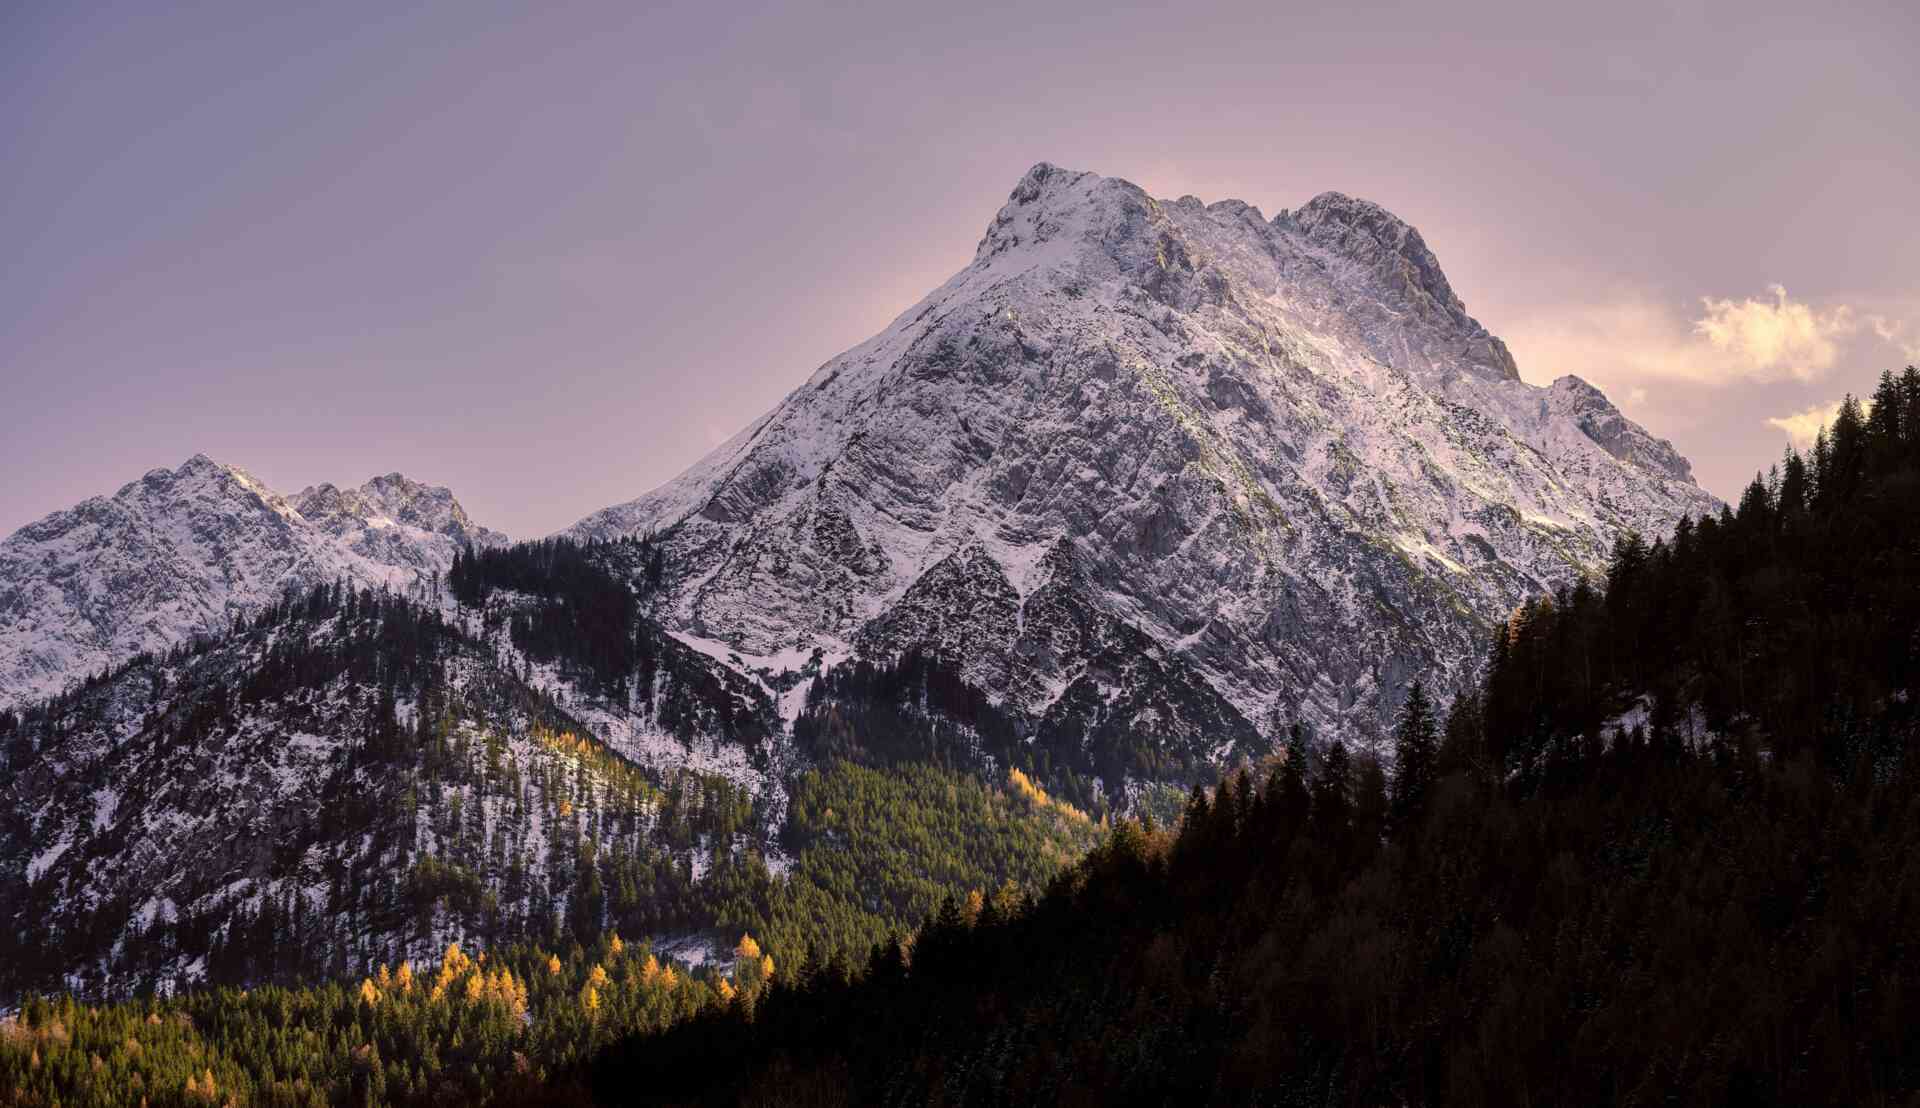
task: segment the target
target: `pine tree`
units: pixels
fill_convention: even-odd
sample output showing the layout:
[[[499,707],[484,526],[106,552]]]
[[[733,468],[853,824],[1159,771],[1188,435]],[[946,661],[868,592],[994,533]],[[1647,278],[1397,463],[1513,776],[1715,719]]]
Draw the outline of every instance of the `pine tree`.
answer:
[[[1476,771],[1481,769],[1485,756],[1485,723],[1480,692],[1470,688],[1460,692],[1450,706],[1445,723],[1441,748],[1436,760],[1435,778],[1457,771]]]
[[[1438,731],[1423,681],[1417,680],[1412,685],[1394,733],[1395,775],[1392,783],[1390,821],[1395,833],[1404,837],[1411,834],[1424,810],[1436,771],[1438,748]]]
[[[1308,789],[1309,754],[1305,727],[1297,720],[1290,725],[1285,748],[1285,756],[1280,771],[1282,793],[1280,798],[1282,806],[1296,826],[1304,818],[1310,799]]]
[[[1323,843],[1333,846],[1344,844],[1350,822],[1352,790],[1350,757],[1343,741],[1335,739],[1327,748],[1323,756],[1321,768],[1312,790],[1312,822],[1315,834]]]

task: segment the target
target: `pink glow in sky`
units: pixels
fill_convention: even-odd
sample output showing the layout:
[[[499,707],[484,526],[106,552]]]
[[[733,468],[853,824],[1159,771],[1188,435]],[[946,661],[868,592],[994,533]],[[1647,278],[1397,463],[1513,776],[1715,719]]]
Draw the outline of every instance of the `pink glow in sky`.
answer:
[[[1703,485],[1728,497],[1816,411],[1920,355],[1920,22],[1912,3],[1293,4],[1266,1],[1131,8],[1111,4],[501,5],[14,4],[0,21],[0,533],[202,450],[287,490],[395,470],[452,487],[477,520],[521,537],[546,533],[667,479],[957,270],[1023,170],[1038,160],[1130,178],[1160,196],[1240,197],[1271,213],[1331,188],[1379,201],[1420,228],[1474,315],[1509,342],[1530,381],[1578,371],[1693,460]]]

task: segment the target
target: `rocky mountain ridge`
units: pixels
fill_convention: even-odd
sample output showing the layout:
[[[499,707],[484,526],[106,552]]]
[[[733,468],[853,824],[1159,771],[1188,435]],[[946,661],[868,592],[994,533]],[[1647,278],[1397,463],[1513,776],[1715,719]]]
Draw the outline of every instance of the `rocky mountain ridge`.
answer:
[[[1718,509],[1670,443],[1651,437],[1577,377],[1543,388],[1522,381],[1507,347],[1469,316],[1418,232],[1377,205],[1329,192],[1270,219],[1243,202],[1157,201],[1129,182],[1040,164],[1019,181],[966,268],[875,337],[830,361],[778,406],[664,487],[584,519],[568,533],[582,539],[654,534],[668,551],[663,623],[747,660],[928,651],[948,655],[993,695],[1040,721],[1078,680],[1108,704],[1156,700],[1076,647],[1039,650],[1023,626],[1027,605],[1055,580],[1056,550],[1081,567],[1074,604],[1149,644],[1264,733],[1295,717],[1323,731],[1378,736],[1415,672],[1450,687],[1472,671],[1494,625],[1523,600],[1592,571],[1624,533],[1664,534],[1680,518]],[[1145,710],[1138,727],[1182,730],[1185,721]]]
[[[103,671],[142,652],[160,651],[199,636],[223,633],[236,620],[293,591],[332,582],[407,592],[447,570],[459,548],[503,544],[506,537],[473,523],[449,491],[391,474],[344,491],[325,484],[286,498],[237,466],[221,464],[200,453],[173,470],[157,468],[108,497],[96,497],[22,528],[0,544],[0,708],[57,693],[80,677]]]
[[[1107,703],[1157,699],[1093,666],[1087,619],[1153,646],[1178,684],[1223,696],[1241,725],[1270,734],[1283,718],[1376,734],[1413,671],[1461,679],[1484,647],[1486,629],[1522,600],[1592,569],[1626,530],[1652,534],[1718,504],[1693,483],[1687,462],[1576,377],[1528,385],[1503,343],[1470,317],[1419,232],[1375,204],[1330,192],[1270,219],[1243,202],[1157,201],[1127,181],[1039,165],[1023,178],[984,234],[971,264],[879,335],[828,363],[778,407],[666,486],[584,519],[567,533],[584,540],[659,534],[667,557],[659,617],[669,633],[748,674],[915,649],[939,652],[1036,725],[1077,681]],[[390,474],[350,490],[322,484],[283,497],[241,470],[200,456],[27,527],[0,544],[0,705],[25,702],[136,654],[212,633],[291,589],[334,580],[406,591],[444,574],[458,549],[506,541],[470,519],[449,491]],[[1058,566],[1072,563],[1079,646],[1028,632],[1027,608],[1059,608]],[[1191,718],[1150,712],[1138,725],[1189,736],[1222,718],[1212,705],[1196,705]]]

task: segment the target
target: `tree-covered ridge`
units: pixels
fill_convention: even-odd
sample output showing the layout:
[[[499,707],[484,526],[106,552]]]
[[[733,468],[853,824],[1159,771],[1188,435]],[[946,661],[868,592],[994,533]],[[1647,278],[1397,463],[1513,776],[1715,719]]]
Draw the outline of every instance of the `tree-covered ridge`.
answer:
[[[1806,456],[1793,451],[1747,488],[1738,506],[1681,527],[1649,545],[1633,537],[1615,549],[1603,589],[1579,586],[1526,606],[1495,636],[1485,688],[1485,726],[1494,756],[1515,769],[1536,770],[1582,739],[1599,737],[1607,720],[1644,724],[1657,736],[1761,742],[1783,757],[1814,746],[1827,764],[1843,768],[1861,756],[1880,763],[1899,758],[1902,746],[1889,721],[1904,714],[1920,653],[1920,369],[1884,375],[1868,409],[1849,396]]]
[[[1920,612],[1920,371],[1883,379],[1869,413],[1850,399],[1807,457],[1791,454],[1731,509],[1652,544],[1623,541],[1602,587],[1578,587],[1529,606],[1498,632],[1490,672],[1440,719],[1419,689],[1396,728],[1394,778],[1335,738],[1314,750],[1296,727],[1280,765],[1193,796],[1176,832],[1121,821],[1102,847],[1028,908],[950,902],[906,951],[881,947],[857,973],[831,968],[776,984],[751,1013],[714,1013],[616,1045],[595,1062],[594,1089],[606,1104],[903,1103],[1403,1104],[1488,1103],[1911,1104],[1920,1095],[1920,966],[1908,937],[1920,933],[1920,746],[1912,684]]]
[[[935,913],[944,898],[972,891],[1016,897],[1037,891],[1097,842],[1100,833],[1083,815],[1039,802],[1012,782],[990,784],[968,774],[914,762],[877,770],[838,760],[803,774],[795,784],[782,840],[793,860],[785,875],[760,887],[744,886],[730,899],[716,886],[716,914],[723,929],[751,931],[788,964],[859,963],[874,945],[911,932]]]
[[[542,662],[565,661],[591,678],[607,694],[623,698],[642,660],[636,628],[641,607],[630,582],[608,570],[592,545],[584,546],[563,538],[458,552],[447,577],[448,590],[467,607],[482,608],[495,590],[520,594],[527,602],[510,610],[511,639],[527,656]]]
[[[720,735],[757,753],[778,728],[769,696],[756,682],[720,668],[667,633],[647,614],[648,602],[664,573],[663,550],[649,539],[634,538],[585,543],[559,538],[458,552],[447,579],[450,592],[460,605],[481,613],[482,626],[489,631],[504,628],[513,647],[533,663],[554,666],[575,689],[596,697],[618,712],[647,716],[663,731],[684,740]]]
[[[1216,781],[1218,773],[1209,752],[1181,748],[1131,721],[1166,717],[1165,713],[1127,710],[1073,712],[1062,708],[1036,720],[1010,710],[964,679],[954,662],[912,650],[890,659],[857,658],[827,671],[809,686],[805,706],[792,725],[798,749],[819,760],[842,758],[875,767],[920,762],[958,768],[997,780],[1013,769],[1096,819],[1140,805],[1152,806],[1162,785],[1176,793],[1191,783]],[[1263,752],[1264,744],[1242,735],[1229,736],[1235,758],[1244,761]],[[1099,697],[1077,681],[1065,695]],[[1090,730],[1073,720],[1096,720]],[[1162,690],[1168,681],[1158,678],[1152,687]]]
[[[1696,1104],[1906,1103],[1920,1086],[1920,978],[1906,936],[1919,926],[1920,758],[1885,783],[1829,776],[1809,754],[1785,763],[1712,757],[1629,740],[1582,759],[1578,770],[1525,794],[1473,769],[1471,752],[1448,751],[1420,817],[1384,834],[1394,796],[1348,774],[1333,760],[1299,785],[1236,786],[1193,806],[1178,835],[1122,823],[1099,851],[1027,911],[948,909],[921,933],[907,956],[885,949],[850,980],[830,970],[776,986],[750,1016],[716,1014],[614,1047],[598,1063],[595,1089],[606,1104],[897,1103],[1393,1104],[1614,1103],[1656,1098]]]
[[[434,612],[389,595],[323,588],[271,608],[239,635],[133,664],[7,723],[7,822],[0,829],[0,862],[13,878],[0,902],[0,995],[69,989],[100,997],[198,982],[248,984],[336,978],[440,948],[450,937],[480,942],[590,940],[608,928],[638,933],[711,924],[694,879],[708,857],[733,858],[764,833],[750,794],[724,777],[645,771],[602,747],[550,699],[522,682]]]

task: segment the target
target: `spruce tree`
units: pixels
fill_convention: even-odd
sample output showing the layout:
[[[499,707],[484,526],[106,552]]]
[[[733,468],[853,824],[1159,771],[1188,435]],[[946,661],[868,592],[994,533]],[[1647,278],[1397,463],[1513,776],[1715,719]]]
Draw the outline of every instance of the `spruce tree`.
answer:
[[[1390,820],[1396,834],[1406,834],[1417,823],[1431,789],[1438,755],[1438,728],[1422,681],[1416,680],[1412,686],[1394,734],[1396,768],[1392,786]]]
[[[1285,759],[1280,768],[1281,790],[1279,804],[1287,819],[1296,827],[1304,820],[1309,804],[1308,778],[1309,756],[1305,727],[1297,720],[1290,725],[1285,748]]]

